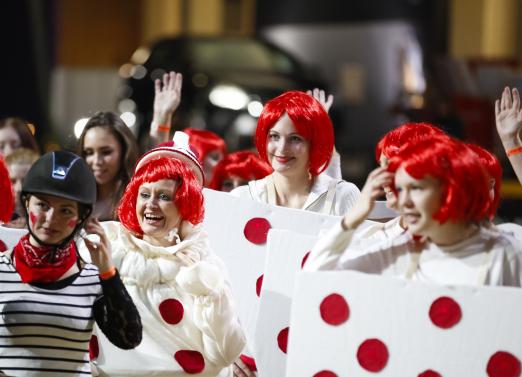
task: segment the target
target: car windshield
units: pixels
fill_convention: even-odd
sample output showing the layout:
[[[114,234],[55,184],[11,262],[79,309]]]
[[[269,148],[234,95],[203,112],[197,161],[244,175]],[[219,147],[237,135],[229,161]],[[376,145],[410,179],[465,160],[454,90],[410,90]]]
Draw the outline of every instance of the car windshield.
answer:
[[[252,40],[248,41],[237,40],[217,41],[208,40],[210,41],[198,41],[191,45],[191,50],[192,60],[197,70],[246,70],[267,71],[287,74],[295,71],[297,68],[292,60],[278,51],[274,50],[263,44]]]

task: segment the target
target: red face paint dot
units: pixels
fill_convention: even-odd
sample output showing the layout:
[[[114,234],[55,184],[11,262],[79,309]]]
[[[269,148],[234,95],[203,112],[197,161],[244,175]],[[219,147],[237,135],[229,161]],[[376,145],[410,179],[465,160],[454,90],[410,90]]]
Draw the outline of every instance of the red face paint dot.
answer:
[[[191,374],[195,374],[199,373],[203,371],[205,367],[205,362],[202,354],[196,351],[184,350],[180,350],[175,353],[174,358],[186,373]]]
[[[159,310],[162,317],[165,322],[172,325],[178,324],[182,320],[184,312],[184,308],[181,302],[175,299],[165,299],[159,306]]]
[[[4,242],[0,240],[0,252],[6,251],[7,250],[7,246]]]
[[[323,371],[318,372],[313,375],[313,377],[338,377],[336,373],[327,370],[323,370]]]
[[[98,340],[96,335],[92,335],[89,341],[89,356],[90,360],[94,360],[98,358],[99,354],[99,347]]]
[[[461,320],[462,314],[459,304],[456,301],[449,297],[440,297],[433,302],[430,308],[429,312],[429,316],[431,320],[434,325],[444,329],[450,328],[457,324]]]
[[[519,359],[510,353],[504,351],[500,351],[492,355],[488,362],[486,371],[489,377],[520,377],[521,373],[521,363]]]
[[[289,327],[287,327],[282,330],[279,333],[277,337],[277,341],[279,349],[284,353],[286,354],[287,350],[288,337],[289,333]]]
[[[246,224],[244,228],[244,235],[247,240],[257,245],[265,244],[267,239],[268,232],[271,226],[267,219],[263,218],[251,218]]]
[[[358,361],[362,368],[368,371],[373,372],[380,372],[386,366],[389,356],[388,351],[386,346],[383,342],[378,339],[368,339],[363,342],[359,347],[357,353],[357,357]]]
[[[247,367],[248,367],[250,371],[255,372],[257,371],[257,367],[254,358],[243,354],[242,355],[241,353],[240,358]]]
[[[327,323],[331,325],[336,326],[341,324],[347,321],[350,313],[348,304],[344,298],[340,294],[334,293],[324,298],[320,305],[320,313],[323,320]]]
[[[301,263],[301,269],[303,269],[306,262],[310,254],[310,251],[308,251],[304,256]]]
[[[256,293],[259,298],[260,296],[260,295],[262,287],[264,275],[260,275],[256,281]]]
[[[77,223],[77,219],[75,216],[75,218],[68,221],[67,225],[69,228],[73,228],[76,227],[76,226],[78,222]]]
[[[32,225],[33,224],[36,222],[37,218],[37,216],[32,212],[30,212],[29,214],[29,218]]]
[[[418,377],[442,377],[438,372],[431,370],[426,370],[418,375]]]

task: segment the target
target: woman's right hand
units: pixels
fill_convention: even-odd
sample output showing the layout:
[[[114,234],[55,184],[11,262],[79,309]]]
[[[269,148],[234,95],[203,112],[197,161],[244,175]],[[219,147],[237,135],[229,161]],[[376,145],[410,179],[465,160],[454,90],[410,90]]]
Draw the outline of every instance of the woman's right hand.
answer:
[[[375,200],[384,194],[384,187],[392,185],[394,174],[387,171],[386,168],[379,167],[369,174],[365,184],[357,201],[345,216],[342,221],[343,228],[347,230],[352,229],[356,229],[367,217],[373,209]]]
[[[157,79],[155,81],[155,93],[153,109],[154,109],[154,121],[160,124],[165,124],[166,121],[171,119],[173,113],[175,112],[179,105],[181,100],[182,74],[172,71],[163,75],[163,80]]]
[[[86,234],[95,234],[99,236],[99,240],[98,242],[90,240],[86,237],[83,237],[86,246],[90,253],[93,264],[96,265],[101,273],[111,270],[114,266],[111,256],[111,250],[110,243],[104,230],[100,223],[97,219],[91,218],[86,223],[85,228]]]
[[[250,370],[246,364],[239,358],[234,362],[233,367],[233,376],[236,377],[257,377],[257,373],[254,372]]]

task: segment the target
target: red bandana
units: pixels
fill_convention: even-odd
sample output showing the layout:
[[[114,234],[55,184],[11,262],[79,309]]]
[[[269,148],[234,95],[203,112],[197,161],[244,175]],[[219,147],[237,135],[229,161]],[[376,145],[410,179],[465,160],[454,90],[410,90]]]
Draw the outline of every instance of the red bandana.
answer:
[[[16,269],[24,283],[38,282],[45,283],[55,282],[77,262],[77,251],[75,243],[72,240],[63,247],[57,248],[47,246],[39,247],[31,245],[29,241],[29,234],[23,236],[13,250],[16,265]]]

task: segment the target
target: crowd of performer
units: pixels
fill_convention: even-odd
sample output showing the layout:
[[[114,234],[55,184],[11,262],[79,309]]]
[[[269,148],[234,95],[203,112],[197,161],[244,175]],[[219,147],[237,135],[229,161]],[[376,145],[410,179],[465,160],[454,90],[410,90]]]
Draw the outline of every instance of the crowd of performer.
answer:
[[[375,157],[379,167],[372,171],[361,189],[341,178],[340,158],[334,147],[334,131],[328,112],[332,99],[320,91],[289,91],[265,103],[254,137],[256,150],[229,152],[222,138],[207,130],[187,129],[172,136],[172,118],[181,100],[182,74],[171,72],[155,82],[154,116],[146,149],[141,156],[135,136],[116,114],[98,111],[88,122],[79,139],[76,154],[58,150],[41,155],[29,125],[18,118],[0,120],[0,221],[3,229],[16,228],[28,231],[12,248],[0,239],[0,344],[0,371],[5,375],[68,375],[99,373],[89,359],[100,348],[112,355],[104,364],[104,375],[123,376],[133,369],[136,375],[257,376],[240,357],[247,344],[235,307],[226,265],[214,252],[202,225],[204,213],[203,187],[260,203],[339,216],[339,222],[318,240],[303,268],[308,271],[347,269],[438,284],[522,286],[522,250],[519,234],[492,222],[499,204],[502,170],[497,158],[482,147],[455,139],[432,123],[405,123],[385,134],[376,146]],[[506,88],[495,105],[496,127],[514,172],[522,183],[522,111],[518,89]],[[382,196],[398,216],[357,231]]]

